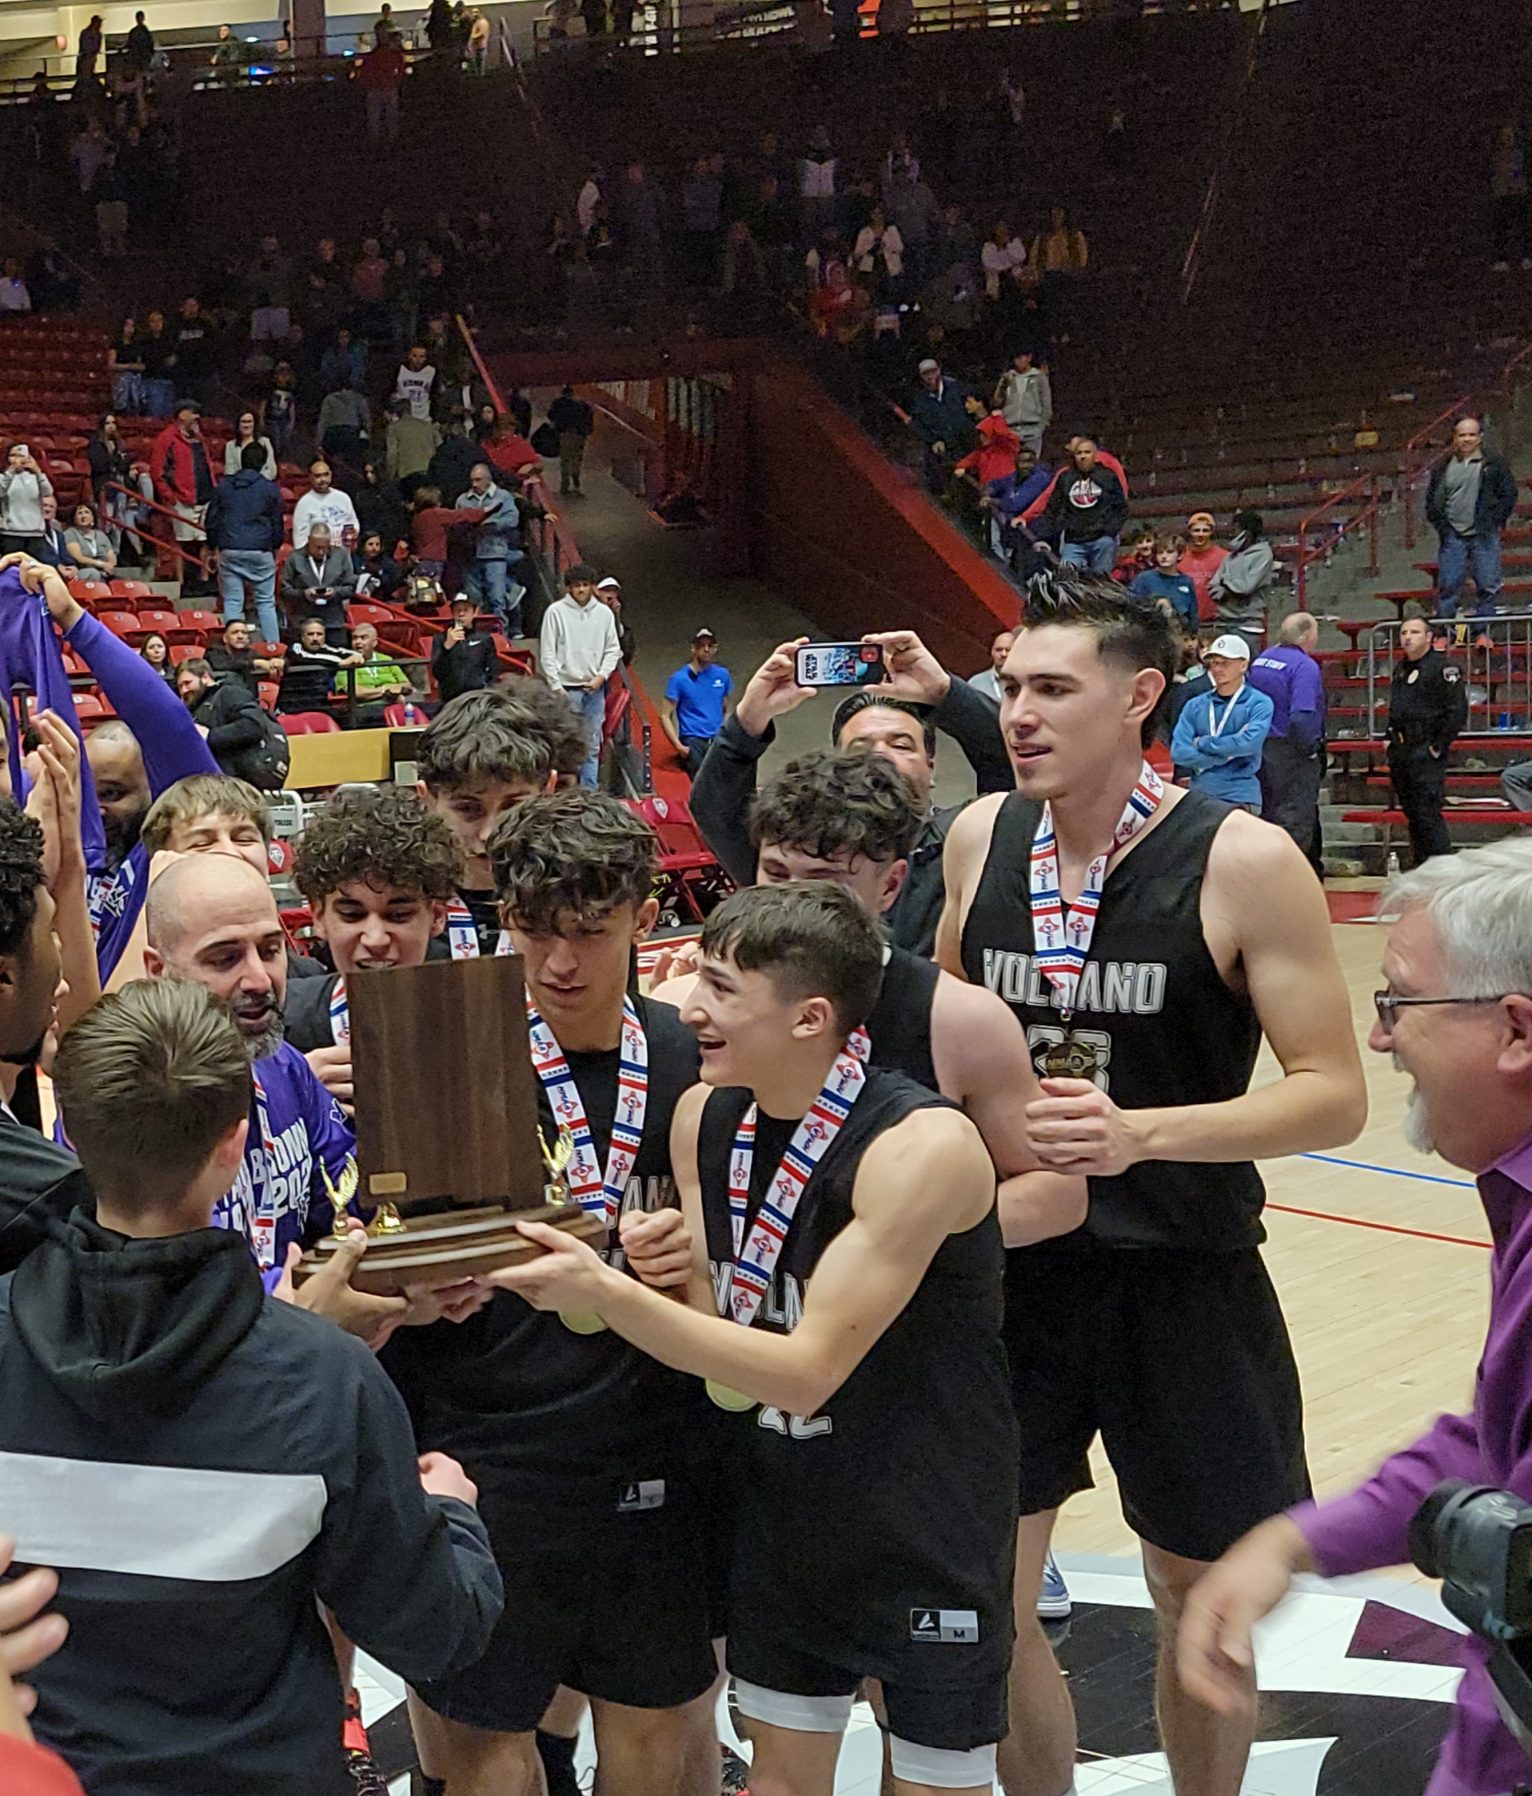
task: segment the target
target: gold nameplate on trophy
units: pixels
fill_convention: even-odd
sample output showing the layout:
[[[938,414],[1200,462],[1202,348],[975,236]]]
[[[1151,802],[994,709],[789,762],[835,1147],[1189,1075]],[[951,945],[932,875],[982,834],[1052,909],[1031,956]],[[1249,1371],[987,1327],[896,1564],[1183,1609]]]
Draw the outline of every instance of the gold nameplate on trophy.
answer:
[[[354,1076],[357,1161],[330,1190],[338,1232],[305,1255],[295,1271],[298,1282],[320,1269],[346,1230],[346,1203],[359,1189],[365,1206],[375,1209],[367,1249],[351,1280],[356,1290],[389,1296],[412,1284],[443,1285],[525,1260],[544,1251],[517,1232],[518,1220],[543,1222],[585,1238],[605,1234],[605,1221],[572,1202],[564,1172],[574,1146],[564,1130],[552,1144],[542,1141],[537,1124],[536,1076],[531,1063],[522,962],[511,955],[350,974],[347,981]]]

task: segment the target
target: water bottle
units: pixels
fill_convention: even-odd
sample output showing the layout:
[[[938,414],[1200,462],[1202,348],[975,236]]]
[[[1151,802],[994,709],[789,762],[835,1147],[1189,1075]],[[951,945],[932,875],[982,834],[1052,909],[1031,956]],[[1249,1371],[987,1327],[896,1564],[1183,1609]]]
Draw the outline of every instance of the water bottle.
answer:
[[[1391,849],[1387,856],[1385,871],[1388,878],[1392,879],[1400,873],[1400,859],[1397,851]]]
[[[403,714],[405,727],[415,727],[417,723],[417,711],[412,700],[406,700]]]

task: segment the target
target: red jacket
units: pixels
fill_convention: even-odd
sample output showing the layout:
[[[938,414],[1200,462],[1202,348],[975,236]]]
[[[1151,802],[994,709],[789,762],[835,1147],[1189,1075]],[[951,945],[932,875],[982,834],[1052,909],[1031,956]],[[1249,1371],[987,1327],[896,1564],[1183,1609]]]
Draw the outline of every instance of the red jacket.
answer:
[[[981,485],[1008,477],[1014,470],[1016,450],[1020,447],[1020,440],[999,413],[989,413],[977,425],[980,441],[979,446],[956,462],[955,470],[959,472],[972,470]]]
[[[1122,464],[1111,452],[1098,448],[1097,461],[1115,475],[1122,487],[1124,499],[1130,496],[1128,480]],[[1021,514],[1022,522],[1029,524],[1035,522],[1048,505],[1059,476],[1055,473],[1054,478],[1034,502]]]
[[[83,1796],[81,1785],[66,1763],[50,1750],[6,1735],[0,1735],[0,1788],[9,1796]]]
[[[183,436],[177,423],[172,421],[155,439],[148,461],[158,503],[168,505],[191,506],[209,498],[217,477],[213,462],[200,435],[189,441]],[[206,488],[202,501],[197,498],[197,459],[199,451],[206,470]]]
[[[360,59],[355,68],[355,79],[358,86],[366,91],[397,92],[407,75],[407,63],[402,47],[391,41],[377,46]]]

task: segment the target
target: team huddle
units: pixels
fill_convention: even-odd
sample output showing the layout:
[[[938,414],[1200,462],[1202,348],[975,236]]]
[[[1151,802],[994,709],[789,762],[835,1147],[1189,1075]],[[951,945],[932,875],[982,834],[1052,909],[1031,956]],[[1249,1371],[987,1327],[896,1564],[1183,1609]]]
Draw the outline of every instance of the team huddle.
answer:
[[[1169,626],[1106,579],[1072,571],[1035,581],[1000,680],[1000,733],[1013,784],[938,818],[929,801],[936,720],[967,705],[914,636],[883,637],[890,681],[836,714],[831,743],[757,780],[754,743],[795,703],[787,644],[755,676],[697,779],[733,781],[735,893],[644,992],[636,960],[658,917],[654,834],[619,800],[573,787],[586,747],[570,707],[538,681],[514,681],[446,704],[419,742],[419,789],[346,789],[308,824],[293,872],[333,971],[292,955],[266,875],[267,809],[116,655],[52,577],[35,576],[54,618],[109,692],[125,728],[89,745],[106,857],[82,880],[80,757],[46,719],[26,770],[53,810],[0,811],[0,1059],[36,1057],[59,971],[95,950],[103,989],[58,1000],[55,1087],[67,1151],[31,1141],[27,1187],[1,1168],[0,1524],[60,1575],[71,1641],[35,1671],[35,1728],[101,1796],[231,1789],[342,1796],[358,1787],[341,1743],[355,1647],[403,1675],[425,1788],[452,1796],[570,1796],[574,1734],[588,1702],[605,1796],[717,1796],[720,1679],[729,1675],[755,1796],[828,1796],[854,1698],[874,1701],[894,1790],[1066,1796],[1077,1756],[1070,1698],[1035,1611],[1053,1524],[1102,1439],[1143,1554],[1162,1634],[1157,1716],[1182,1796],[1236,1796],[1254,1730],[1254,1698],[1215,1714],[1176,1678],[1176,1627],[1195,1579],[1250,1528],[1309,1496],[1296,1365],[1262,1258],[1260,1157],[1338,1146],[1362,1125],[1363,1080],[1320,884],[1290,835],[1210,796],[1164,784],[1145,759],[1177,664]],[[540,1255],[480,1278],[378,1298],[350,1285],[371,1214],[344,1185],[366,1065],[353,1063],[347,981],[360,974],[505,952],[521,957],[542,1130],[570,1132],[569,1195],[605,1226],[592,1241],[525,1223]],[[300,1253],[343,1233],[325,1272],[293,1286]],[[1283,1076],[1248,1089],[1263,1034]],[[0,1153],[24,1132],[7,1109]]]

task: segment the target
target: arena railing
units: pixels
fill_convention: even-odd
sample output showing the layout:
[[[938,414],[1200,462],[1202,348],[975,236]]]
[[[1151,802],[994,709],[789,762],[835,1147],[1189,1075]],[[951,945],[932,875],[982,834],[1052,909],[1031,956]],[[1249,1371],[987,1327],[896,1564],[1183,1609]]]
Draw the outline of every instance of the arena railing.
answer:
[[[1477,617],[1461,612],[1457,617],[1431,619],[1432,637],[1439,642],[1446,637],[1448,658],[1461,667],[1468,703],[1468,720],[1457,740],[1523,736],[1532,731],[1532,612]],[[1397,657],[1402,620],[1389,618],[1371,627],[1360,644],[1367,657],[1367,706],[1364,735],[1385,735],[1391,674]]]
[[[1497,402],[1511,398],[1518,376],[1522,375],[1532,354],[1532,339],[1528,340],[1509,358],[1490,387],[1466,391],[1410,437],[1404,446],[1399,494],[1404,510],[1404,546],[1414,548],[1417,531],[1415,503],[1418,490],[1424,485],[1436,460],[1450,445],[1452,423],[1466,414],[1487,415]]]
[[[1371,547],[1366,574],[1374,578],[1379,572],[1379,521],[1381,500],[1378,474],[1369,472],[1326,498],[1318,507],[1300,520],[1297,529],[1297,548],[1291,564],[1294,574],[1297,609],[1307,610],[1308,571],[1314,561],[1328,561],[1335,549],[1356,531],[1366,529]]]

